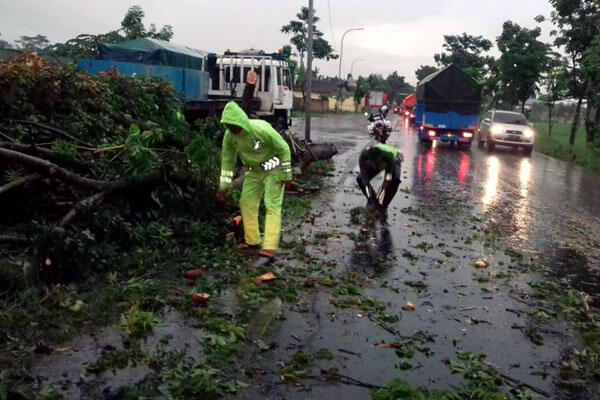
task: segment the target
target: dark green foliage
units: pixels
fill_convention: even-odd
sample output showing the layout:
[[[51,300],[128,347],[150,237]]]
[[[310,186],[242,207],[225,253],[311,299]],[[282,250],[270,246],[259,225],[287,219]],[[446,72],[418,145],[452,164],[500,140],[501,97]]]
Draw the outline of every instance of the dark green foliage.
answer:
[[[0,297],[8,297],[17,292],[24,289],[26,283],[22,269],[18,266],[10,263],[6,260],[0,260]]]
[[[189,399],[193,398],[210,400],[219,399],[229,395],[235,394],[236,388],[232,383],[223,383],[221,377],[221,371],[204,364],[196,364],[194,365],[182,365],[175,369],[168,371],[165,375],[165,380],[167,381],[170,395],[175,399]]]
[[[435,54],[434,58],[437,64],[441,67],[446,67],[452,64],[460,68],[473,78],[478,81],[482,80],[486,73],[486,69],[489,63],[494,59],[484,54],[491,49],[492,45],[491,41],[480,36],[475,36],[464,33],[461,35],[444,35],[444,42],[443,47],[446,52]]]
[[[46,281],[68,281],[82,277],[89,272],[92,267],[96,265],[100,257],[99,249],[95,248],[96,238],[88,229],[76,230],[68,230],[48,224],[34,223],[36,234],[33,243],[33,258],[39,271],[39,276]]]
[[[421,65],[415,72],[416,77],[418,81],[420,81],[431,74],[438,71],[436,67],[428,65]]]
[[[147,357],[147,355],[145,351],[138,347],[133,347],[128,349],[111,349],[103,351],[100,357],[94,362],[87,367],[86,371],[89,373],[99,374],[108,370],[123,369],[129,366],[134,366]]]
[[[496,61],[498,70],[498,79],[500,87],[500,92],[505,104],[512,107],[521,101],[521,111],[524,111],[525,101],[536,92],[537,85],[547,68],[547,54],[550,46],[538,40],[541,33],[540,27],[529,29],[507,20],[503,25],[503,31],[496,41],[501,54],[500,58]]]
[[[307,49],[307,42],[306,42],[309,12],[308,7],[302,7],[300,12],[296,14],[297,20],[292,20],[286,25],[282,26],[281,32],[292,35],[290,41],[296,48],[300,54],[302,60]],[[329,60],[338,58],[330,44],[323,38],[324,34],[315,25],[320,19],[313,14],[313,56],[318,59],[324,59]]]

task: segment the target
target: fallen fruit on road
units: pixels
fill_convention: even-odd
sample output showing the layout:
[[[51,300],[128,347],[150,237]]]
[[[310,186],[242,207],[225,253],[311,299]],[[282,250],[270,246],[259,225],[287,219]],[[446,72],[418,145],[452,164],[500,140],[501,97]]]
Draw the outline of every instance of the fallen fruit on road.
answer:
[[[392,342],[388,343],[381,343],[377,345],[377,347],[386,348],[394,348],[396,347],[396,343]]]
[[[240,215],[236,216],[232,219],[233,226],[240,226],[242,222],[242,216],[238,216]]]
[[[271,272],[267,272],[259,277],[259,279],[263,282],[267,282],[272,281],[276,279],[276,276]]]
[[[192,301],[197,304],[206,304],[206,302],[210,299],[211,295],[207,293],[194,293],[192,297]]]
[[[412,302],[408,301],[406,304],[406,309],[410,310],[411,311],[415,311],[415,306]]]
[[[185,275],[186,279],[191,280],[195,280],[203,276],[204,270],[200,269],[194,269],[192,270],[187,271]]]
[[[51,266],[52,262],[50,258],[46,258],[44,264],[47,266]]]
[[[475,268],[486,268],[489,266],[489,262],[486,260],[477,260],[479,261],[475,261],[473,265],[474,265]]]

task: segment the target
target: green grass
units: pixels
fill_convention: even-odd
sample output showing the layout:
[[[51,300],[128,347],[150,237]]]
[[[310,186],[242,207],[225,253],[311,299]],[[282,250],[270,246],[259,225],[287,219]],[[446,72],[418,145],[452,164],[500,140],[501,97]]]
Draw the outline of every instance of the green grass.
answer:
[[[535,149],[541,153],[563,160],[571,161],[593,171],[600,171],[600,146],[592,149],[587,149],[585,129],[581,123],[579,127],[575,139],[575,143],[572,150],[569,145],[569,139],[571,124],[563,123],[554,123],[552,131],[552,136],[548,138],[548,126],[547,122],[539,122],[534,124],[537,133],[535,145]]]

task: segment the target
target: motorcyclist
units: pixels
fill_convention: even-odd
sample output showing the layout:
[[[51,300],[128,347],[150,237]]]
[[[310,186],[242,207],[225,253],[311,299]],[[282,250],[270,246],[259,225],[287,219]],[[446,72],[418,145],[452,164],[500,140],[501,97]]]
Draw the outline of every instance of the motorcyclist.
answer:
[[[400,177],[401,165],[403,157],[396,148],[382,143],[375,143],[377,144],[367,146],[361,153],[359,159],[360,174],[357,178],[358,185],[363,193],[367,198],[367,206],[370,211],[379,213],[380,218],[382,222],[387,222],[387,208],[395,195],[401,182]],[[385,171],[384,180],[381,187],[377,194],[369,182],[382,171]]]
[[[383,118],[387,118],[388,110],[389,110],[387,104],[384,104],[381,108],[381,113],[383,117]]]
[[[367,126],[367,130],[370,136],[374,137],[378,142],[385,143],[389,137],[389,136],[392,131],[392,127],[390,122],[386,118],[388,110],[387,105],[383,105],[378,111],[377,114],[373,114],[365,113],[371,123]]]

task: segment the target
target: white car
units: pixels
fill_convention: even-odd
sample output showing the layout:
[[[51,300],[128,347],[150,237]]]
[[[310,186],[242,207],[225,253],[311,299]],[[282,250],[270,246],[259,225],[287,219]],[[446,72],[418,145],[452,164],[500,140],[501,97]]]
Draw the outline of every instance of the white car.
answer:
[[[479,128],[478,137],[478,145],[483,146],[484,142],[487,146],[488,151],[492,151],[496,145],[510,146],[515,148],[522,147],[525,154],[531,154],[533,147],[535,133],[527,119],[523,114],[517,112],[494,110],[490,110],[484,118]]]

